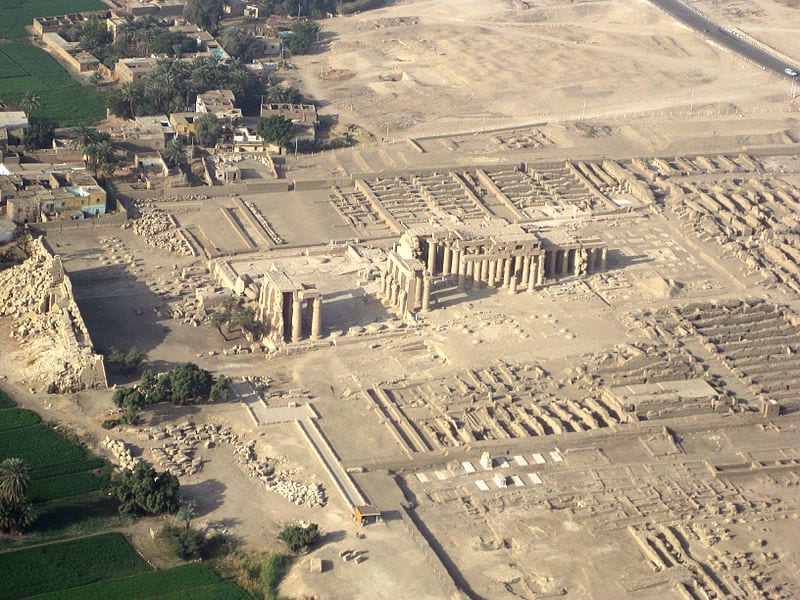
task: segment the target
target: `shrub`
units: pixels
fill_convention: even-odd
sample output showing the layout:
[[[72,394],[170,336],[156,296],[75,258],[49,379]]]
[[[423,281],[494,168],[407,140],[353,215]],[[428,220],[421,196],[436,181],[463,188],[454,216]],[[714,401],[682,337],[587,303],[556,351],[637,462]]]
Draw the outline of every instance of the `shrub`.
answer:
[[[278,536],[280,540],[287,544],[289,550],[296,553],[302,549],[315,543],[319,538],[319,530],[318,525],[314,523],[306,525],[292,525],[285,527],[281,531]]]

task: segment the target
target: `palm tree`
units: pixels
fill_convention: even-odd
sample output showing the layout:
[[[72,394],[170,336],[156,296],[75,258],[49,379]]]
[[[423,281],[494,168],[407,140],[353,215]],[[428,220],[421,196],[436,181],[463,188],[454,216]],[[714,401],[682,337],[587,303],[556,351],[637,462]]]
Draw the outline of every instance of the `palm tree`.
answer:
[[[163,156],[166,161],[171,164],[176,165],[180,164],[186,156],[186,146],[184,142],[178,138],[173,138],[167,143],[163,152]]]
[[[21,458],[8,458],[0,462],[0,499],[11,505],[16,506],[22,503],[31,480],[27,464]]]
[[[36,94],[29,91],[25,91],[22,95],[20,99],[19,104],[22,109],[25,113],[28,118],[32,110],[40,106],[40,97]]]
[[[72,128],[72,138],[69,145],[73,148],[83,151],[91,142],[96,131],[95,129],[88,127],[84,122],[79,125]]]
[[[122,99],[128,102],[130,110],[130,118],[134,119],[136,115],[134,103],[139,101],[142,94],[142,87],[139,83],[127,82],[119,88]]]
[[[20,532],[34,521],[30,503],[20,503],[16,505],[10,503],[4,499],[0,498],[0,531],[5,533],[13,531]]]
[[[93,170],[96,179],[101,171],[106,174],[113,172],[113,165],[114,147],[108,135],[104,132],[97,132],[105,135],[97,139],[85,147],[84,152],[84,159],[89,167]]]

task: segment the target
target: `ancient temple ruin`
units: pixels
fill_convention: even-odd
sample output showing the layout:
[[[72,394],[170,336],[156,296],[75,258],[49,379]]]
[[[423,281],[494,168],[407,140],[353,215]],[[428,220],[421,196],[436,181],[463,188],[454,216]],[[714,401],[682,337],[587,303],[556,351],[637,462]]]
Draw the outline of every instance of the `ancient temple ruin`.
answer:
[[[299,342],[304,339],[318,340],[321,335],[321,316],[322,298],[320,292],[312,285],[295,281],[284,269],[277,265],[274,265],[264,273],[259,295],[257,317],[265,327],[267,337],[277,343],[286,342]]]
[[[607,247],[600,239],[582,238],[560,230],[544,232],[528,232],[520,226],[483,222],[478,225],[449,228],[434,226],[418,226],[407,230],[389,253],[381,275],[380,296],[385,304],[395,308],[402,315],[430,309],[432,283],[456,282],[459,290],[465,290],[473,286],[498,287],[513,295],[522,289],[532,293],[548,279],[566,275],[581,276],[605,270],[607,266]]]

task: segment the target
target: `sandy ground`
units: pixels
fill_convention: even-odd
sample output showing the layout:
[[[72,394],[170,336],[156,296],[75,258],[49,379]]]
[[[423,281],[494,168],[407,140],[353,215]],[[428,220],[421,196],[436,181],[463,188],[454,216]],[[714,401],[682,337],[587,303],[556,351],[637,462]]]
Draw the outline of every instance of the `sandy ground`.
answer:
[[[529,10],[516,9],[511,1],[451,0],[404,2],[376,11],[327,21],[321,37],[324,51],[294,59],[301,70],[295,74],[302,90],[326,104],[321,112],[338,113],[340,122],[352,121],[383,137],[388,127],[390,137],[492,127],[593,114],[669,109],[718,101],[759,103],[780,88],[780,78],[763,72],[704,40],[702,36],[673,21],[644,0],[608,0],[600,2],[537,1]]]
[[[797,23],[800,22],[800,4],[795,0],[689,0],[689,4],[695,6],[722,24],[730,24],[742,30],[794,59],[796,65],[800,60],[800,40]]]

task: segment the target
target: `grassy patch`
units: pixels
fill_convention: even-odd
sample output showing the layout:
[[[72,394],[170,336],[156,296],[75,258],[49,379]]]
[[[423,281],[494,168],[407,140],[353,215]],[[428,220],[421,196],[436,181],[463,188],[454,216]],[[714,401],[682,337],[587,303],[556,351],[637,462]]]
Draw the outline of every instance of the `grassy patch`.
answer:
[[[267,600],[280,600],[278,593],[278,588],[281,582],[288,572],[293,562],[293,557],[289,555],[279,554],[275,554],[265,561],[261,574],[262,583],[263,583]]]
[[[178,594],[197,588],[203,588],[223,583],[219,577],[203,565],[191,564],[164,571],[155,572],[125,578],[99,582],[84,586],[58,592],[58,600],[91,600],[103,598],[118,600],[142,600]],[[46,594],[32,597],[31,600],[43,600],[53,596]],[[222,599],[229,596],[217,596]]]
[[[0,409],[12,408],[16,406],[16,403],[4,392],[0,390]]]
[[[34,594],[46,594],[103,580],[145,573],[149,571],[149,566],[135,551],[121,533],[112,533],[103,535],[0,554],[0,572],[3,576],[0,580],[0,597],[9,600],[27,597]]]
[[[10,431],[10,430],[33,426],[41,422],[39,415],[34,412],[25,409],[17,408],[9,408],[0,411],[0,432]]]

